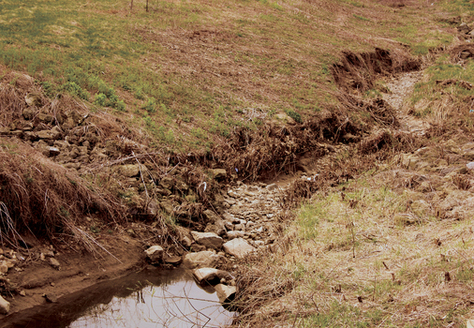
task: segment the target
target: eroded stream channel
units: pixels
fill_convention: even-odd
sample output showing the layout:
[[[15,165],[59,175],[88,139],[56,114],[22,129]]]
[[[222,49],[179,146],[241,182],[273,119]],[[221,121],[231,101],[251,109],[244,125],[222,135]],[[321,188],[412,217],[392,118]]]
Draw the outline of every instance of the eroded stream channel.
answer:
[[[224,309],[220,304],[213,288],[208,289],[198,286],[193,279],[191,271],[182,269],[156,270],[134,274],[118,279],[97,284],[79,292],[60,298],[57,302],[34,307],[13,315],[5,327],[95,327],[99,328],[112,327],[184,327],[220,327],[231,323],[235,314]]]

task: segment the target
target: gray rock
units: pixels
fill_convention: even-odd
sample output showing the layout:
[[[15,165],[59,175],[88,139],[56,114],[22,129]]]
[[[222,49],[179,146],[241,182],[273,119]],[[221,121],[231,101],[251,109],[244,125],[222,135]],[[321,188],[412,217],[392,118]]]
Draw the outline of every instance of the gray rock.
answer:
[[[34,108],[28,107],[23,110],[22,115],[25,120],[29,120],[33,119],[36,113],[36,110]]]
[[[207,249],[207,247],[203,245],[195,243],[193,243],[191,248],[189,249],[193,252],[197,252],[206,251]]]
[[[223,284],[219,284],[215,286],[216,293],[218,297],[220,303],[222,304],[230,302],[234,300],[237,289],[235,286],[228,286]]]
[[[5,315],[9,313],[10,309],[10,303],[7,301],[1,296],[0,297],[0,314],[4,314]]]
[[[5,274],[7,273],[9,268],[6,262],[7,261],[2,261],[0,264],[0,272],[1,274]]]
[[[58,155],[60,154],[60,150],[58,148],[54,147],[49,147],[49,155],[53,157]]]
[[[236,224],[234,228],[236,230],[241,231],[245,229],[245,226],[242,224]]]
[[[54,258],[48,258],[48,262],[54,269],[59,270],[60,270],[60,263]]]
[[[234,278],[229,272],[212,268],[201,268],[193,270],[193,275],[199,284],[203,284],[205,283],[213,285],[218,284],[222,279],[227,280],[229,281],[234,279]]]
[[[227,221],[232,222],[234,220],[234,216],[231,214],[227,212],[226,212],[221,216]]]
[[[210,176],[217,180],[219,180],[223,179],[227,177],[227,173],[225,169],[210,169],[209,172]]]
[[[150,247],[146,250],[145,251],[147,258],[148,258],[153,262],[158,262],[162,261],[164,252],[164,250],[161,246],[157,245],[155,245]]]
[[[237,258],[242,259],[248,254],[254,251],[256,249],[248,243],[245,239],[241,238],[236,238],[223,244],[224,251],[229,254],[234,256]]]
[[[181,240],[181,244],[185,247],[187,248],[191,247],[192,243],[192,241],[188,236],[184,236]]]
[[[117,170],[118,170],[119,174],[120,174],[126,177],[135,177],[139,176],[140,172],[140,165],[138,164],[130,164],[128,165],[123,165],[119,166]]]
[[[206,225],[205,232],[210,232],[214,233],[218,235],[223,235],[225,232],[226,231],[224,221],[220,220],[213,223],[210,223]]]
[[[216,254],[215,251],[200,251],[202,252],[190,253],[185,255],[183,262],[183,266],[191,269],[195,268],[204,267],[215,267],[221,259],[221,256]]]
[[[25,102],[26,102],[28,106],[41,106],[42,102],[41,97],[41,95],[37,93],[28,93],[25,97]]]
[[[230,239],[240,238],[244,237],[245,233],[241,231],[228,231],[227,233],[227,237]]]
[[[58,299],[57,295],[53,293],[47,293],[49,294],[44,294],[44,296],[47,302],[52,303],[57,303]]]
[[[273,184],[267,185],[266,188],[267,190],[272,191],[278,189],[278,187],[274,182]]]
[[[49,130],[44,130],[36,132],[36,136],[40,139],[51,140],[56,140],[60,139],[62,134],[60,130],[57,126],[56,126]]]
[[[209,248],[216,249],[216,250],[221,248],[224,240],[215,233],[211,232],[200,232],[192,231],[191,234],[193,238],[196,242]]]

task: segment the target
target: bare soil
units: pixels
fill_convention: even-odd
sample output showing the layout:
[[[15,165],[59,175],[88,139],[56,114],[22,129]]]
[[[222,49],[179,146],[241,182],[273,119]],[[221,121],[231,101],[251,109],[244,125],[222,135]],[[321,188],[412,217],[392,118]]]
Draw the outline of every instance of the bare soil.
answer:
[[[64,302],[62,297],[77,291],[82,290],[99,282],[119,277],[141,269],[144,263],[143,245],[133,238],[127,238],[125,233],[115,233],[101,242],[114,256],[106,254],[91,253],[76,249],[75,245],[62,245],[57,249],[40,243],[35,247],[31,247],[25,255],[29,254],[24,263],[19,264],[8,276],[7,284],[12,296],[8,298],[11,303],[12,314],[7,317],[2,315],[0,327],[9,327],[9,323],[17,320],[22,316],[20,311],[49,302],[44,295],[56,297],[58,303]],[[41,250],[54,250],[57,254],[53,257],[60,262],[60,269],[53,268],[47,260],[35,259]]]

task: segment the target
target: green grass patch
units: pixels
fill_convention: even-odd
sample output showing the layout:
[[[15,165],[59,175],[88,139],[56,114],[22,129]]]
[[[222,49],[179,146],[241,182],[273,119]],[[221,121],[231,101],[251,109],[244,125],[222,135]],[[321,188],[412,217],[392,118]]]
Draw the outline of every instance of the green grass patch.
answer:
[[[165,140],[174,147],[205,147],[217,139],[229,137],[236,126],[248,126],[255,129],[264,122],[260,120],[249,122],[238,112],[239,108],[252,107],[285,108],[289,116],[298,121],[339,102],[332,92],[336,89],[329,70],[343,51],[365,52],[374,50],[374,40],[395,39],[410,44],[414,54],[424,54],[431,49],[451,43],[451,36],[436,28],[438,21],[428,12],[423,13],[424,19],[420,21],[420,12],[409,8],[395,14],[392,9],[371,1],[335,0],[312,2],[262,0],[258,1],[188,2],[152,1],[148,13],[139,4],[130,12],[130,2],[125,0],[76,1],[54,0],[43,2],[28,0],[21,3],[7,0],[0,3],[0,63],[11,69],[26,72],[41,81],[45,93],[52,97],[64,92],[97,105],[140,114],[136,122],[144,123],[158,137],[157,142]],[[442,2],[439,6],[448,6],[453,10],[471,10],[472,5],[460,0],[452,3]],[[191,129],[206,130],[206,141],[198,138],[200,145],[193,141]],[[376,45],[390,50],[394,43],[381,41]]]

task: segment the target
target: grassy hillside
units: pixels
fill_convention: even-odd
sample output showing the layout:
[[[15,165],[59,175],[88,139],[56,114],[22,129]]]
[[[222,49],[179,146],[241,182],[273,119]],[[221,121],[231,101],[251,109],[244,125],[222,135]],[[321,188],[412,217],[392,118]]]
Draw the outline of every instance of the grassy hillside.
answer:
[[[100,111],[106,105],[117,115],[126,118],[128,122],[146,129],[158,143],[167,145],[177,151],[190,149],[201,150],[211,148],[218,139],[229,137],[236,127],[255,129],[272,118],[283,119],[275,114],[288,112],[294,117],[307,117],[337,103],[331,68],[341,57],[343,52],[364,52],[379,47],[400,53],[409,52],[414,55],[426,55],[429,50],[449,44],[452,39],[449,23],[435,25],[431,17],[444,8],[440,1],[434,6],[425,1],[278,1],[150,1],[149,12],[144,11],[145,1],[135,1],[132,12],[129,1],[23,1],[20,5],[14,1],[3,1],[0,5],[0,62],[11,69],[25,72],[37,79],[46,95],[53,98],[64,91],[91,103]]]

